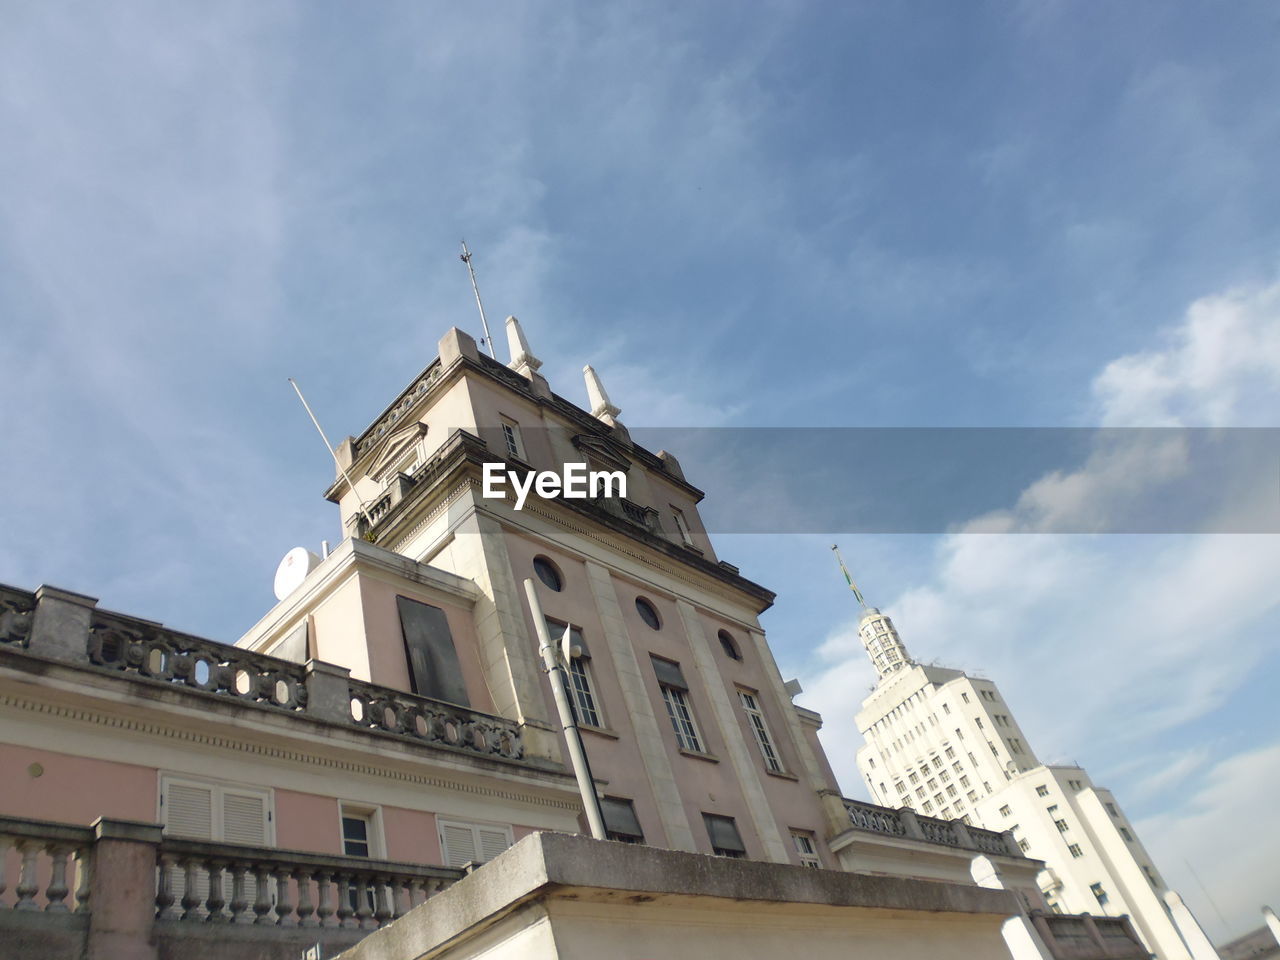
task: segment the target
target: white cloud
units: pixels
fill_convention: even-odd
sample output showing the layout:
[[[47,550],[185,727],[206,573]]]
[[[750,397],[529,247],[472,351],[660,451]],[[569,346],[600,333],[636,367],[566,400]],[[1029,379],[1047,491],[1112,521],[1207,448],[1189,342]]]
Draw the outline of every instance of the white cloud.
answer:
[[[1200,789],[1178,794],[1168,809],[1136,822],[1140,836],[1170,885],[1182,894],[1211,938],[1221,943],[1261,925],[1260,904],[1280,902],[1280,860],[1276,848],[1276,832],[1269,818],[1268,800],[1280,794],[1280,743],[1273,743],[1223,759],[1199,777]]]
[[[1168,810],[1207,757],[1201,745],[1169,750],[1180,726],[1205,717],[1224,704],[1273,648],[1280,538],[1272,535],[1218,535],[1146,537],[1054,535],[1036,532],[1066,527],[1101,530],[1186,468],[1186,448],[1180,436],[1137,431],[1106,435],[1078,468],[1046,475],[1030,485],[1008,509],[981,518],[937,543],[932,577],[887,603],[913,656],[989,675],[999,683],[1042,761],[1080,761],[1104,778],[1108,772],[1134,785],[1134,800]],[[1191,305],[1182,323],[1161,335],[1162,347],[1118,358],[1101,370],[1092,387],[1100,422],[1110,426],[1204,424],[1225,425],[1254,421],[1275,410],[1280,378],[1280,290],[1280,284],[1205,298]],[[866,663],[850,623],[827,639],[805,680],[806,702],[831,718],[824,732],[832,763],[844,787],[863,793],[849,741],[848,718],[864,695],[866,670],[853,669],[843,657]],[[1276,837],[1255,843],[1267,854],[1230,854],[1222,862],[1247,859],[1254,874],[1280,858]],[[1249,768],[1270,755],[1242,757],[1226,771],[1237,777],[1265,777]],[[1156,864],[1167,869],[1186,855],[1170,840]],[[1235,843],[1218,830],[1213,842],[1221,851]],[[1160,763],[1132,763],[1134,756],[1160,757]],[[1178,823],[1207,823],[1186,813]],[[1216,787],[1203,797],[1226,801]],[[1175,836],[1191,836],[1185,824]]]

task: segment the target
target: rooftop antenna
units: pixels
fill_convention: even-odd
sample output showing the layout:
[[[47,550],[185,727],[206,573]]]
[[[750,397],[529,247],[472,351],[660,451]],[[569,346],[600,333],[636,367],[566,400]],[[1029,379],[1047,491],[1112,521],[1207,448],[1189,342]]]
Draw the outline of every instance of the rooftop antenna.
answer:
[[[837,545],[833,544],[831,548],[835,554],[837,560],[841,570],[850,588],[864,610],[867,608],[866,602],[858,587],[852,578],[847,568]]]
[[[496,356],[486,317],[479,292],[474,269],[471,262],[472,256],[463,239],[461,243],[462,251],[460,258],[467,266],[480,315],[484,332],[483,342],[487,347],[492,359],[496,360]]]
[[[360,512],[371,526],[372,520],[365,502],[358,492],[346,469],[339,460],[336,453],[307,402],[295,380],[289,376],[288,381],[293,387],[306,411],[321,437],[352,492],[355,494],[360,506]]]

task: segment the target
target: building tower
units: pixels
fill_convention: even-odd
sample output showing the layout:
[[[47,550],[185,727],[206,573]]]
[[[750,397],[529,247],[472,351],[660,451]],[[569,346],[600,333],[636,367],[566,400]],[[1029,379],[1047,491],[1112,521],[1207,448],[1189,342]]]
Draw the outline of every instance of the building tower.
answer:
[[[1111,792],[1094,784],[1080,766],[1041,764],[995,683],[957,670],[913,662],[890,618],[865,602],[849,580],[864,609],[859,625],[859,635],[878,673],[878,681],[855,718],[864,741],[855,758],[874,801],[1013,834],[1024,853],[1046,863],[1038,881],[1046,901],[1055,912],[1129,917],[1149,949],[1161,960],[1182,960],[1203,955],[1188,949],[1194,923],[1187,914],[1180,927],[1170,906],[1178,897],[1167,886]]]

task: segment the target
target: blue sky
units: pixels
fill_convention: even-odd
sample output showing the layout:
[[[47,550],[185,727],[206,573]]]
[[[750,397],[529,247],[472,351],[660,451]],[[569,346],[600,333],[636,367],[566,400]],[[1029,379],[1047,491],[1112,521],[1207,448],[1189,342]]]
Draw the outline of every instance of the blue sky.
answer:
[[[333,471],[284,378],[297,376],[330,434],[358,433],[429,359],[444,328],[479,326],[456,242],[468,238],[491,317],[518,314],[555,390],[582,401],[581,364],[593,363],[632,426],[1275,426],[1280,390],[1280,61],[1274,3],[1022,3],[816,4],[575,4],[3,4],[0,43],[0,341],[7,448],[0,581],[55,584],[101,597],[102,604],[230,641],[270,606],[273,566],[290,546],[337,537],[336,514],[320,496]],[[1113,451],[1098,450],[966,528],[1022,532],[840,538],[869,597],[894,613],[913,654],[984,672],[999,682],[1042,759],[1077,759],[1119,795],[1164,870],[1216,938],[1258,925],[1257,904],[1280,901],[1280,837],[1258,825],[1280,788],[1275,536],[1062,537],[1048,533],[1051,517],[1124,508],[1154,494]],[[851,638],[854,612],[822,536],[721,536],[719,552],[781,595],[765,621],[787,675],[800,675],[827,719],[826,742],[849,793],[858,795],[851,714],[872,676]]]

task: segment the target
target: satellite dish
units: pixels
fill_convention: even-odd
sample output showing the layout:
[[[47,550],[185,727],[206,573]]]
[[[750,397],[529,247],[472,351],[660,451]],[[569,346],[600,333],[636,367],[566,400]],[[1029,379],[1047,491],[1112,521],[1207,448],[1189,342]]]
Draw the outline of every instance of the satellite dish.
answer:
[[[274,577],[274,594],[278,600],[284,600],[302,584],[308,574],[321,563],[321,557],[303,547],[299,546],[290,550],[279,563]]]

